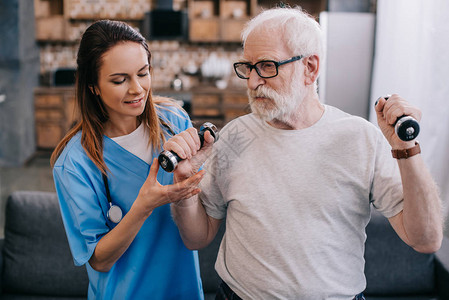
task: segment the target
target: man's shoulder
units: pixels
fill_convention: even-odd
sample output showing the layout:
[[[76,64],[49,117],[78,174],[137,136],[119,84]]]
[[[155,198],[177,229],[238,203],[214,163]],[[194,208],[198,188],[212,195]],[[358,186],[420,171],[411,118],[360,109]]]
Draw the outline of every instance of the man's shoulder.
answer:
[[[359,116],[354,115],[346,112],[336,107],[329,105],[325,105],[326,112],[328,121],[341,121],[348,122],[353,124],[357,124],[366,126],[370,127],[375,125],[373,124],[364,118]]]
[[[229,128],[244,127],[249,127],[260,126],[261,122],[253,113],[248,113],[250,114],[243,115],[232,120],[227,123],[223,128],[224,131],[231,129]]]

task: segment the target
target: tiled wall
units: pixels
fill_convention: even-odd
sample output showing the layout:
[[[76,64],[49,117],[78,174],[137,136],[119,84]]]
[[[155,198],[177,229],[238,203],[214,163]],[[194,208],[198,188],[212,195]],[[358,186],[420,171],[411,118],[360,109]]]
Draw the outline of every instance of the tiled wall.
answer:
[[[189,89],[213,77],[217,79],[224,79],[231,86],[239,86],[243,83],[237,77],[233,75],[232,67],[232,63],[236,61],[241,54],[241,49],[240,45],[228,45],[222,46],[213,44],[203,45],[194,45],[177,41],[150,41],[149,46],[152,53],[153,77],[153,88],[158,89],[170,88],[171,83],[176,76],[180,77],[184,84],[184,88]],[[47,43],[40,46],[40,69],[41,75],[59,68],[76,68],[76,56],[78,48],[78,43],[69,44],[65,43]]]
[[[184,88],[191,88],[213,77],[223,78],[230,85],[241,86],[241,82],[232,74],[232,63],[240,57],[241,47],[238,43],[219,44],[215,43],[203,44],[174,41],[149,41],[149,45],[153,55],[153,88],[158,89],[170,88],[171,83],[176,76],[180,77],[183,81]],[[62,10],[66,20],[65,29],[65,41],[40,41],[40,71],[43,76],[59,68],[75,68],[79,40],[86,28],[91,24],[93,19],[122,19],[138,30],[141,26],[144,13],[157,5],[157,0],[66,0],[60,3],[65,7],[56,9]],[[52,9],[44,7],[50,3],[48,0],[34,0],[45,6],[37,10],[36,18],[46,18]],[[187,0],[173,0],[173,8],[177,10],[186,8]]]

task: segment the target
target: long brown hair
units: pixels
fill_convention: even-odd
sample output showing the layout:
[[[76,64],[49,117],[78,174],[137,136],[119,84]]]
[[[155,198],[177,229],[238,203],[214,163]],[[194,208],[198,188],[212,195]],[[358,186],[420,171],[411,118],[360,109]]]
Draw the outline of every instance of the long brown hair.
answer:
[[[104,126],[109,117],[106,109],[100,97],[93,93],[93,88],[98,84],[98,76],[102,61],[102,56],[106,52],[119,43],[128,42],[135,42],[140,44],[144,48],[148,55],[148,61],[151,70],[151,54],[145,39],[142,35],[124,22],[107,20],[102,20],[94,23],[86,30],[82,37],[77,55],[76,88],[75,94],[76,98],[76,105],[81,117],[79,122],[70,130],[57,146],[52,154],[50,161],[53,166],[59,156],[70,140],[77,132],[81,130],[81,143],[88,156],[104,174],[107,168],[103,158],[103,144]],[[157,115],[155,105],[168,101],[158,97],[155,102],[150,91],[144,111],[137,119],[148,126],[150,142],[154,149],[158,149],[164,139],[164,135],[160,125],[160,121]]]

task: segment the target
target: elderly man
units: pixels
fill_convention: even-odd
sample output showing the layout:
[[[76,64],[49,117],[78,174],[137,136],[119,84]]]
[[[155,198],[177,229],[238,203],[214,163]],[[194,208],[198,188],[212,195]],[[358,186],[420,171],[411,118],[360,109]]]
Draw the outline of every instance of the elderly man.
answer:
[[[207,245],[215,236],[221,221],[226,217],[226,229],[216,261],[216,269],[223,281],[216,299],[364,299],[362,293],[366,285],[364,274],[364,257],[365,227],[369,221],[371,205],[387,217],[400,238],[417,251],[427,253],[436,251],[440,247],[442,239],[441,205],[437,189],[421,157],[418,142],[399,140],[394,131],[394,123],[400,116],[409,115],[419,120],[422,112],[397,95],[393,95],[387,100],[381,97],[375,107],[380,129],[363,119],[348,114],[320,102],[316,85],[322,54],[321,30],[317,22],[298,8],[275,8],[263,12],[250,21],[242,34],[244,47],[242,60],[234,64],[235,74],[247,82],[249,101],[253,112],[228,123],[220,134],[220,139],[211,150],[211,138],[206,135],[206,145],[201,151],[195,133],[190,130],[182,133],[167,142],[163,148],[179,152],[186,159],[175,173],[175,182],[193,174],[208,155],[199,196],[172,203],[172,212],[187,248],[198,249]],[[351,57],[341,57],[350,65]]]

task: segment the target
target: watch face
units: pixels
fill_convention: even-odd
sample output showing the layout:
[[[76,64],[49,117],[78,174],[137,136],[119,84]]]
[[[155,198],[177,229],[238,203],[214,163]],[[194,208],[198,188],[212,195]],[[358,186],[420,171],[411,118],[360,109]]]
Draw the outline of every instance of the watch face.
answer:
[[[119,223],[121,221],[122,217],[122,212],[120,208],[116,205],[111,205],[111,206],[108,212],[108,216],[109,220],[115,223]]]

